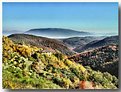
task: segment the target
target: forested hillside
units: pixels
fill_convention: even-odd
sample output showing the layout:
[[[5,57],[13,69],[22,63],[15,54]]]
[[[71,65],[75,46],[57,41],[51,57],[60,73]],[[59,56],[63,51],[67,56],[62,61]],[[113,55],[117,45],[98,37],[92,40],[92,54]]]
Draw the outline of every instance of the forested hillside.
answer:
[[[69,59],[79,63],[85,66],[89,66],[93,69],[96,70],[100,70],[102,72],[106,72],[106,71],[112,74],[113,75],[117,76],[118,78],[118,74],[119,70],[118,72],[119,57],[119,49],[118,45],[114,44],[110,45],[105,46],[90,50],[88,50],[79,54],[77,54],[73,56],[69,57]]]
[[[3,51],[2,72],[3,80],[2,78],[3,84],[3,88],[10,89],[56,89],[116,89],[118,86],[118,79],[114,76],[107,72],[102,73],[102,72],[93,70],[88,66],[84,67],[84,66],[78,63],[75,62],[77,61],[72,61],[68,59],[68,57],[60,52],[52,53],[54,52],[45,52],[43,49],[43,48],[30,45],[22,44],[15,43],[7,37],[3,36]]]

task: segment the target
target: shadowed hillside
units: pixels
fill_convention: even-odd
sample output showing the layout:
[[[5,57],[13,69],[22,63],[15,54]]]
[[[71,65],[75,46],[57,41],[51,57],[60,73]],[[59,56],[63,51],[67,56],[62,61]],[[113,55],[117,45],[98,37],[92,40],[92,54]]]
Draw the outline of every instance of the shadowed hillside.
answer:
[[[89,43],[83,46],[78,46],[78,47],[73,50],[77,52],[82,52],[82,51],[91,49],[103,46],[113,44],[118,44],[119,42],[119,36],[109,36],[111,37],[107,37],[101,40],[96,40]]]
[[[95,37],[91,36],[87,36],[85,37],[75,37],[63,39],[60,39],[66,44],[67,44],[74,49],[75,48],[80,47],[80,48],[89,43],[90,42],[91,42],[95,40],[100,40],[106,37],[101,36],[103,37],[97,37],[93,36]]]
[[[60,41],[53,39],[42,37],[32,35],[24,34],[13,34],[9,36],[8,37],[16,43],[27,44],[34,46],[40,47],[51,52],[55,52],[59,51],[64,54],[69,55],[71,55],[75,53],[67,47],[62,41]]]
[[[119,51],[118,47],[119,49],[118,45],[114,44],[110,45],[109,45],[94,49],[90,50],[88,50],[77,55],[75,55],[69,58],[70,60],[74,60],[74,61],[79,63],[85,66],[89,66],[93,69],[95,70],[99,70],[103,72],[108,72],[116,76],[117,78],[118,76],[118,74],[119,70],[118,72],[119,57]]]

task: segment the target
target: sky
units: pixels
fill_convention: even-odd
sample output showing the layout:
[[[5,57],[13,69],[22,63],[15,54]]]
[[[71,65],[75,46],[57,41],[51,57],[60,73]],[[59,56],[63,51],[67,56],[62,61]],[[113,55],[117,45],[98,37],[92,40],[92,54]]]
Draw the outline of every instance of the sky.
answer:
[[[23,31],[21,32],[27,31],[34,28],[64,28],[71,29],[79,31],[93,32],[104,33],[113,33],[118,34],[118,3],[113,2],[111,3],[107,2],[103,3],[87,3],[79,2],[75,3],[71,2],[66,3],[62,2],[61,3],[47,2],[49,3],[44,2],[40,2],[36,3],[32,2],[3,2],[3,31],[19,32]]]

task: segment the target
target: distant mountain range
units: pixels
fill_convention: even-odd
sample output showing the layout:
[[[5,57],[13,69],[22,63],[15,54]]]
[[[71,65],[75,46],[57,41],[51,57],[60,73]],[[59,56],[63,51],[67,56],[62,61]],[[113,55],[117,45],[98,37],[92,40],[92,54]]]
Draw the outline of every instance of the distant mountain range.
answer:
[[[25,34],[13,34],[7,37],[11,38],[10,39],[16,43],[27,44],[34,46],[40,47],[51,52],[52,50],[52,52],[56,52],[57,50],[64,54],[69,55],[71,55],[75,53],[67,47],[63,42],[55,39],[52,39],[44,37],[37,36]]]
[[[78,31],[70,29],[56,28],[41,28],[37,29],[32,29],[24,33],[26,34],[30,34],[40,36],[51,38],[65,38],[74,37],[78,37],[89,36],[93,34],[89,32]]]
[[[95,40],[91,42],[90,42],[87,44],[83,46],[79,46],[74,49],[74,51],[78,52],[82,52],[82,51],[91,49],[103,46],[113,44],[118,44],[119,42],[119,36],[109,36],[111,37],[107,37],[101,40]]]

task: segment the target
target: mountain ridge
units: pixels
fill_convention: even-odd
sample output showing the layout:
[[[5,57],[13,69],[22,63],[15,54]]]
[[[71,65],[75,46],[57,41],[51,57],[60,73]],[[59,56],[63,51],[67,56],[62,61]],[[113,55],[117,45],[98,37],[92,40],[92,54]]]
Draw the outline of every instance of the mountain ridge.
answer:
[[[36,29],[31,29],[23,33],[28,34],[33,34],[39,36],[47,37],[56,38],[67,38],[77,36],[81,37],[80,36],[92,35],[92,33],[88,32],[80,31],[72,30],[72,29],[58,28],[40,28]]]
[[[28,44],[39,47],[43,47],[41,48],[45,49],[49,51],[53,51],[56,52],[57,50],[63,53],[63,54],[70,55],[75,53],[72,51],[61,41],[54,39],[44,37],[36,36],[28,34],[14,34],[7,36],[12,40],[17,43],[21,43],[24,44],[22,43]]]
[[[94,41],[95,40],[100,40],[106,37],[102,36],[98,37],[94,36],[87,36],[85,37],[74,37],[63,39],[59,39],[62,41],[66,44],[70,45],[73,49],[80,46],[83,46],[89,43],[90,42]]]
[[[82,51],[91,49],[103,46],[111,44],[118,44],[119,42],[119,36],[115,35],[117,36],[110,36],[105,38],[101,40],[95,40],[87,44],[82,47],[80,47],[80,46],[74,49],[74,51],[78,52],[82,52]]]

